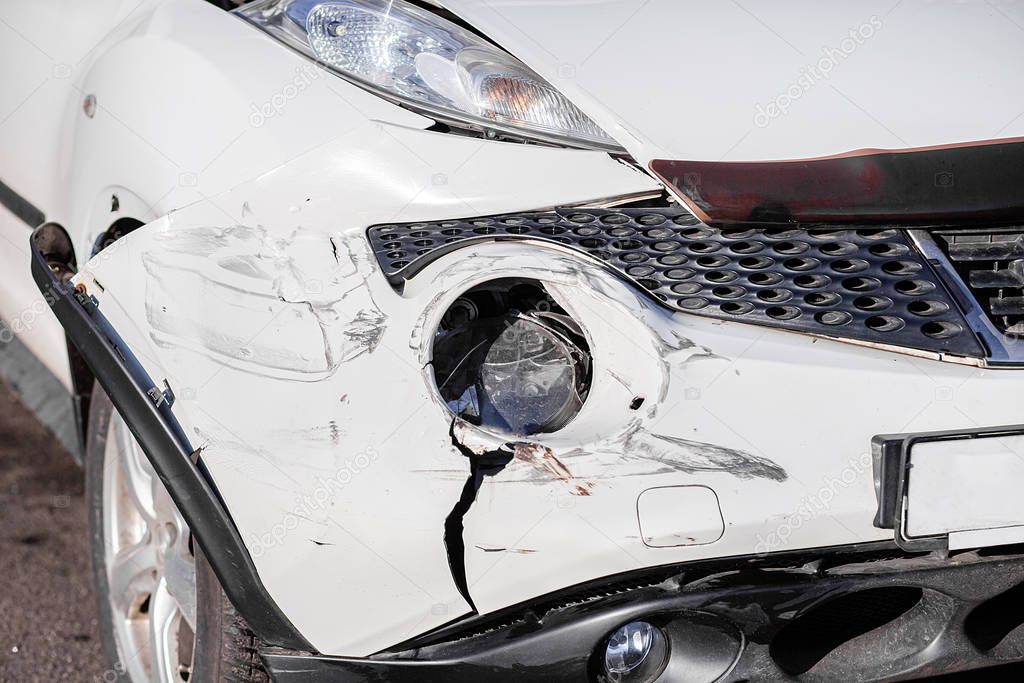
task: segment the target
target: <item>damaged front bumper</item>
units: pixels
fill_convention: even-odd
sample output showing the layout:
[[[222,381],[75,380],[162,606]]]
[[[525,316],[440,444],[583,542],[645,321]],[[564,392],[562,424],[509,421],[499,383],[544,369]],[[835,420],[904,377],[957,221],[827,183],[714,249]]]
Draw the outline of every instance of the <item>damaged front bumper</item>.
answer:
[[[589,583],[437,629],[367,658],[326,657],[268,646],[260,654],[269,673],[279,683],[385,680],[450,683],[487,679],[517,681],[527,677],[551,681],[607,680],[601,658],[608,635],[620,625],[642,619],[666,632],[671,647],[660,681],[751,680],[896,680],[989,666],[1018,659],[1024,652],[1024,554],[973,551],[955,556],[903,552],[888,542],[764,556],[737,557],[636,571]],[[67,331],[132,428],[214,566],[233,603],[262,638],[283,646],[310,648],[268,596],[232,522],[207,480],[198,449],[193,449],[171,410],[173,395],[153,381],[83,286],[73,287],[57,278],[38,250],[33,250],[32,273]],[[903,455],[897,462],[905,467],[908,437],[878,438],[879,451]],[[882,463],[882,491],[898,468]]]
[[[932,293],[946,288],[935,278],[887,278],[884,261],[841,252],[884,244],[918,273],[929,269],[906,234],[841,239],[825,235],[711,235],[705,225],[675,224],[690,263],[660,263],[651,289],[633,259],[665,248],[658,233],[607,245],[617,268],[581,242],[567,245],[555,229],[580,229],[571,209],[558,209],[553,223],[507,224],[507,238],[474,223],[475,237],[425,258],[397,282],[401,258],[380,262],[389,241],[366,227],[438,221],[437,232],[464,229],[451,215],[500,216],[538,206],[603,204],[586,212],[609,230],[659,228],[618,224],[599,197],[654,189],[634,171],[605,157],[461,140],[393,128],[366,143],[387,149],[395,138],[424,153],[433,168],[450,169],[442,184],[413,175],[413,164],[390,164],[388,172],[410,177],[364,188],[348,147],[333,144],[216,197],[173,212],[119,240],[95,257],[76,277],[148,375],[141,392],[167,381],[177,398],[171,411],[190,443],[173,450],[178,462],[201,448],[198,469],[230,518],[235,543],[267,594],[309,647],[270,637],[275,645],[342,658],[349,670],[368,656],[402,669],[395,647],[428,634],[441,635],[596,581],[713,562],[746,566],[746,558],[809,552],[824,559],[846,546],[892,541],[894,531],[873,525],[878,507],[870,442],[878,434],[974,429],[1018,423],[1019,374],[986,367],[984,353],[963,337],[909,333],[887,346],[865,332],[851,343],[828,331],[844,317],[817,316],[822,299],[777,301],[780,276],[797,288],[803,260],[788,271],[756,267],[758,239],[779,266],[801,257],[840,262],[834,278],[874,278],[887,288],[870,296],[900,301],[899,280],[921,280]],[[536,282],[579,327],[592,360],[585,400],[574,418],[558,428],[515,437],[455,417],[435,378],[433,348],[444,316],[465,292],[500,279]],[[660,611],[658,599],[681,599],[679,584],[662,594],[629,591],[621,600]],[[502,174],[500,197],[462,162],[469,158]],[[278,652],[266,660],[281,673],[318,663]],[[565,185],[525,172],[559,160]],[[410,250],[430,250],[420,229],[406,226]],[[708,292],[689,290],[678,269],[691,268]],[[686,308],[720,296],[716,316]],[[682,601],[670,609],[707,611],[704,602]],[[528,640],[527,627],[497,631]],[[738,268],[713,265],[726,253]],[[867,328],[870,315],[847,311]],[[429,650],[434,661],[456,651]],[[943,310],[944,323],[966,324]]]

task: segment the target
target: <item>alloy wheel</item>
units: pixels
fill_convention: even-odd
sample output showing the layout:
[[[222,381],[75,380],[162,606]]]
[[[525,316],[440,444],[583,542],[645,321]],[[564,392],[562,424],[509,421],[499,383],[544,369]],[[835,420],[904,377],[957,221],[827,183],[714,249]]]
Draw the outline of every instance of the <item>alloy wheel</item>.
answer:
[[[114,412],[109,423],[103,470],[103,551],[114,638],[120,666],[136,682],[180,683],[191,680],[196,623],[196,585],[195,560],[190,532],[169,495],[123,420]]]

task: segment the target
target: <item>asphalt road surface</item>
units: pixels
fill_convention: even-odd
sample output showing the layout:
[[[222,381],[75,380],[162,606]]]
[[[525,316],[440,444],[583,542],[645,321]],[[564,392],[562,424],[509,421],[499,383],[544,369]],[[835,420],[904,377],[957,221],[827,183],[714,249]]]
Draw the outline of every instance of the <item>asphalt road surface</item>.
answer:
[[[101,657],[95,598],[92,586],[83,473],[60,444],[20,402],[6,382],[0,378],[0,683],[58,682],[97,683],[111,680]],[[1024,667],[1006,667],[979,673],[942,677],[941,681],[1024,681]]]
[[[83,473],[63,448],[16,398],[9,386],[0,379],[0,683],[104,680],[95,601],[92,587]]]

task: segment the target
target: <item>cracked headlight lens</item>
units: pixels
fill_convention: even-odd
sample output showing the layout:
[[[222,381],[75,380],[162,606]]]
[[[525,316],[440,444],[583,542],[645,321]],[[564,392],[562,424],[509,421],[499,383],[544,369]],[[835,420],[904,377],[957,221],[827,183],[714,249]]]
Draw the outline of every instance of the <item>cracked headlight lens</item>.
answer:
[[[588,393],[591,377],[591,357],[582,331],[572,319],[551,302],[542,288],[532,282],[496,280],[464,293],[447,311],[435,335],[431,362],[439,392],[453,414],[471,423],[516,436],[554,432],[566,426],[579,412]]]
[[[529,434],[541,431],[553,431],[565,425],[580,409],[582,400],[577,392],[577,357],[581,352],[554,328],[547,326],[545,321],[516,316],[505,320],[501,332],[490,344],[480,366],[480,383],[488,403],[497,417],[515,434]]]
[[[433,118],[482,131],[499,131],[520,137],[623,152],[618,144],[548,82],[512,56],[465,29],[433,13],[399,0],[273,0],[253,3],[239,10],[240,14],[285,43],[329,67],[347,79]]]

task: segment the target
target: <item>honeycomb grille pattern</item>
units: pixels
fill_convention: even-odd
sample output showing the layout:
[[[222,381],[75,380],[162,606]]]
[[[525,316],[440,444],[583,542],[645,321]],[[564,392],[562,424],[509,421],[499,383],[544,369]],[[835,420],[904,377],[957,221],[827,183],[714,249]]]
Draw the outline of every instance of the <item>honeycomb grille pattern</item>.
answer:
[[[594,257],[641,287],[670,309],[716,318],[746,322],[849,339],[966,356],[982,357],[985,353],[957,307],[901,229],[712,227],[677,209],[558,209],[546,212],[436,222],[377,225],[368,229],[368,238],[386,276],[396,284],[410,278],[430,261],[465,244],[481,240],[528,239],[554,242]]]

